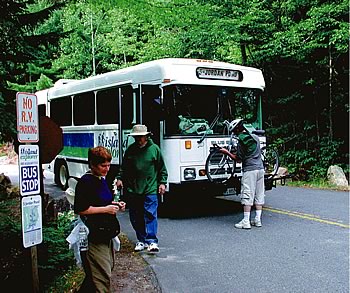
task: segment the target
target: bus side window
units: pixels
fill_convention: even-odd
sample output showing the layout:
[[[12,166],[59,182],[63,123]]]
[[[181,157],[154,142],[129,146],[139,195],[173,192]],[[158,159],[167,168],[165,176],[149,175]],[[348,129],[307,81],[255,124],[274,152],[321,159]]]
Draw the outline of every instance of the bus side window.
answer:
[[[146,85],[142,85],[142,116],[143,120],[142,123],[146,125],[153,134],[153,141],[159,145],[160,139],[160,121],[162,118],[162,107],[160,99],[161,97],[161,92],[159,86]]]
[[[69,96],[67,97],[60,98],[58,99],[54,99],[50,101],[50,116],[57,125],[62,126],[71,126],[72,124],[72,106],[71,97]]]
[[[46,105],[44,104],[39,104],[38,107],[38,111],[39,117],[46,116]]]
[[[78,94],[73,97],[73,114],[74,112],[73,119],[74,125],[94,125],[95,123],[95,96],[94,92],[88,92],[86,93]]]
[[[137,88],[133,88],[133,92],[134,110],[133,120],[132,123],[135,124],[140,124],[142,120],[141,114],[142,115],[141,109],[140,92],[140,86],[139,84]]]
[[[111,88],[113,89],[103,90],[97,92],[96,100],[97,110],[96,108],[97,119],[97,123],[101,125],[106,124],[117,124],[119,121],[119,88]]]
[[[121,112],[122,128],[125,129],[131,129],[134,116],[134,106],[133,95],[133,91],[131,86],[126,86],[121,88],[121,108],[122,106]]]

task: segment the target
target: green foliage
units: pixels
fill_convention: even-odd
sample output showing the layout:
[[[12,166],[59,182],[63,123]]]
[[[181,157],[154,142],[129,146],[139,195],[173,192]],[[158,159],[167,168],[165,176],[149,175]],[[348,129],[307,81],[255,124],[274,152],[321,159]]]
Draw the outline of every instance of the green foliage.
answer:
[[[348,123],[349,97],[349,48],[348,1],[296,0],[250,0],[223,1],[219,0],[188,0],[152,1],[126,0],[92,1],[80,0],[64,2],[65,5],[51,7],[50,0],[31,0],[26,7],[21,0],[11,1],[6,9],[11,12],[0,21],[0,26],[3,32],[0,38],[3,55],[0,64],[0,76],[6,76],[0,84],[0,135],[3,139],[15,133],[14,109],[14,92],[5,89],[32,91],[46,88],[59,78],[69,78],[78,79],[156,59],[170,57],[202,58],[224,61],[262,68],[266,82],[266,93],[264,107],[264,114],[270,142],[277,141],[280,152],[292,169],[305,171],[310,176],[322,176],[328,163],[346,164],[348,160]],[[30,25],[16,26],[19,21],[24,22],[22,15],[28,17]],[[31,16],[37,13],[41,16],[37,22]],[[11,78],[7,78],[9,71]]]
[[[16,292],[20,292],[31,286],[30,272],[31,268],[29,249],[23,248],[21,223],[20,202],[20,198],[0,201],[0,239],[1,243],[0,262],[2,269],[0,276],[0,283],[5,291],[10,289]],[[68,249],[68,243],[65,239],[69,235],[71,228],[71,213],[63,213],[56,222],[51,222],[46,226],[43,227],[43,243],[38,245],[38,256],[39,276],[41,285],[45,288],[50,286],[50,283],[63,276],[67,270],[75,266],[75,260],[72,251]]]
[[[331,190],[347,191],[350,190],[343,186],[337,186],[330,184],[328,180],[324,178],[314,178],[307,181],[290,181],[286,184],[289,186],[299,187],[310,188],[324,189]]]
[[[26,274],[26,270],[29,270],[29,264],[24,261],[27,257],[29,262],[29,256],[27,256],[23,248],[22,240],[19,198],[15,198],[17,199],[5,200],[0,201],[0,240],[1,244],[0,257],[0,264],[2,269],[0,275],[0,280],[1,288],[5,291],[10,288],[14,291],[19,287],[18,280],[21,280],[20,284],[29,284],[28,274]]]
[[[343,144],[341,141],[331,141],[327,138],[323,138],[320,142],[314,142],[314,144],[307,149],[298,149],[290,150],[280,153],[280,157],[281,161],[284,165],[288,166],[290,172],[295,174],[298,177],[304,180],[313,180],[316,178],[326,178],[327,170],[330,165],[339,164],[339,156],[340,150]]]
[[[1,253],[6,255],[11,249],[13,243],[13,239],[21,236],[21,226],[19,210],[19,199],[12,199],[10,200],[6,200],[0,201],[0,229],[2,232],[0,233],[2,246]],[[17,213],[12,213],[10,212],[17,209]]]
[[[35,62],[39,65],[49,46],[55,39],[55,34],[50,31],[50,33],[38,36],[35,31],[35,27],[50,15],[51,11],[60,5],[59,1],[55,1],[53,5],[51,1],[19,0],[13,0],[11,1],[0,1],[0,10],[7,12],[2,14],[0,21],[0,27],[1,31],[0,40],[0,135],[0,141],[10,141],[15,137],[16,133],[15,127],[16,123],[15,116],[15,99],[16,91],[25,91],[31,92],[35,91],[35,72],[31,72],[28,63]],[[39,2],[38,6],[35,2]]]
[[[43,227],[43,243],[40,248],[38,262],[39,260],[39,272],[48,285],[52,282],[59,276],[75,265],[75,259],[72,250],[69,250],[66,238],[69,234],[71,229],[71,213],[65,212],[59,216],[56,222],[51,222],[45,227]]]
[[[46,292],[56,293],[67,292],[76,292],[78,289],[81,283],[83,282],[85,275],[82,269],[77,267],[72,267],[56,278],[55,279],[47,288]]]
[[[15,104],[12,100],[11,102],[6,101],[2,93],[0,91],[0,142],[6,142],[11,141],[14,136],[16,132],[16,119],[15,108]]]
[[[36,83],[36,89],[37,91],[49,88],[53,86],[53,80],[46,76],[47,75],[41,74],[40,77]]]
[[[30,83],[22,84],[15,83],[8,81],[7,84],[8,89],[12,90],[14,92],[26,92],[33,93],[35,89],[34,84]]]

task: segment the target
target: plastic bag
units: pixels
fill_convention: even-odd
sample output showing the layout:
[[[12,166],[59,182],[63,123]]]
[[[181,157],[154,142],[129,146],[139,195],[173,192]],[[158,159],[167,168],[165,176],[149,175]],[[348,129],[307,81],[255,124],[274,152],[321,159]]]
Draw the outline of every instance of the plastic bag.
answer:
[[[76,186],[78,181],[74,178],[73,179],[72,177],[68,179],[68,187],[66,191],[65,190],[65,195],[68,201],[71,205],[74,205],[75,191]]]
[[[179,129],[181,134],[197,134],[201,135],[205,133],[210,134],[214,133],[213,132],[210,128],[207,121],[204,119],[192,118],[188,118],[184,117],[181,115],[177,116],[180,120],[179,125]]]
[[[76,260],[76,264],[80,267],[82,266],[82,262],[80,254],[80,243],[79,232],[81,227],[85,228],[87,232],[87,236],[89,234],[89,230],[88,228],[83,222],[80,217],[81,216],[78,216],[74,223],[74,228],[66,239],[66,240],[69,244],[69,249],[72,249]]]
[[[117,236],[112,239],[113,247],[115,251],[120,251],[120,248],[121,244],[120,240],[118,236]]]

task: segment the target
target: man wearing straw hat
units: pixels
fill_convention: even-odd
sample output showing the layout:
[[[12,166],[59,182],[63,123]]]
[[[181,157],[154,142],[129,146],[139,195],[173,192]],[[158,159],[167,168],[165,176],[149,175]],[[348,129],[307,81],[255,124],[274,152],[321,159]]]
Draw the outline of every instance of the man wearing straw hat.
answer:
[[[158,198],[158,194],[162,196],[165,192],[168,174],[159,146],[155,144],[150,137],[151,133],[147,129],[145,125],[138,124],[133,126],[131,133],[129,135],[135,139],[134,143],[128,147],[125,153],[120,171],[117,176],[117,188],[123,188],[125,197],[129,211],[129,215],[131,223],[136,233],[138,241],[135,247],[135,251],[141,251],[147,248],[148,252],[153,253],[159,252],[157,233],[158,222],[157,218]]]

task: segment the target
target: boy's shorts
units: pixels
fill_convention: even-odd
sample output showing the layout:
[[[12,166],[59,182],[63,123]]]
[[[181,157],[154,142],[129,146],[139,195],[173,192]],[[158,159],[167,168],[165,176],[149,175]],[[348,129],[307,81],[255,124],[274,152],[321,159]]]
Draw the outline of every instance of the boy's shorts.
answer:
[[[242,180],[241,185],[242,185],[241,194],[241,204],[246,205],[252,206],[253,204],[260,205],[264,204],[265,191],[264,180],[264,169],[259,169],[261,170],[256,170],[243,172]]]

